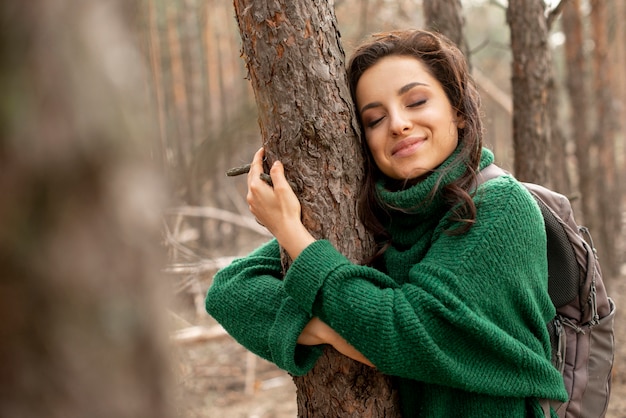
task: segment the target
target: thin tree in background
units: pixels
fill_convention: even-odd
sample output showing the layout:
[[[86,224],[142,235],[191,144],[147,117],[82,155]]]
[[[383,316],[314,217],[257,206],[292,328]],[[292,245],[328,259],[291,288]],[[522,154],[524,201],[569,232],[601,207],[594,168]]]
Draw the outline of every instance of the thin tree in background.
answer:
[[[609,60],[609,18],[606,0],[591,0],[591,12],[592,38],[594,42],[593,59],[593,71],[596,123],[592,138],[597,150],[598,164],[597,174],[594,178],[597,192],[598,211],[595,216],[600,220],[595,232],[599,239],[597,243],[598,251],[603,261],[603,268],[608,277],[613,277],[617,275],[619,269],[616,248],[616,231],[620,231],[620,201],[615,199],[618,195],[615,147],[617,123],[615,119],[616,109],[614,105],[616,102],[613,96],[613,73],[614,69]]]
[[[514,170],[517,177],[523,181],[545,184],[548,180],[547,159],[550,148],[550,123],[548,111],[548,84],[550,76],[550,57],[548,47],[548,26],[545,17],[545,5],[543,0],[509,0],[507,11],[507,21],[510,27],[513,60],[512,65],[513,121]]]
[[[205,88],[206,84],[206,70],[204,56],[203,45],[201,33],[198,0],[184,0],[180,25],[182,33],[181,39],[182,53],[185,62],[184,71],[188,74],[185,78],[189,81],[185,84],[187,91],[189,115],[189,122],[191,137],[198,142],[198,138],[204,138],[208,132],[208,128],[206,120],[208,106],[206,102]],[[199,193],[199,190],[194,190],[195,193]]]
[[[568,168],[569,152],[568,147],[569,142],[566,138],[561,125],[560,104],[562,87],[560,78],[556,76],[554,66],[550,64],[547,86],[547,92],[548,98],[546,111],[550,122],[550,141],[549,158],[547,162],[548,168],[548,177],[546,185],[563,194],[569,196],[575,196],[577,191],[570,172]],[[557,18],[561,16],[563,7],[569,1],[565,0],[558,3],[556,7],[549,12],[546,18],[547,30],[551,31]],[[552,62],[552,50],[549,49],[550,62]]]
[[[596,210],[595,187],[593,180],[590,156],[591,146],[589,122],[590,107],[589,102],[589,91],[586,79],[586,58],[584,52],[584,36],[580,0],[569,0],[563,9],[562,27],[566,40],[564,44],[566,69],[566,84],[571,112],[569,124],[570,128],[570,136],[575,145],[575,151],[577,166],[577,178],[578,188],[583,198],[575,204],[580,207],[581,212],[577,214],[577,220],[586,225],[594,231],[596,226],[594,222]]]
[[[234,5],[243,43],[243,51],[258,106],[260,129],[269,162],[279,158],[284,164],[287,178],[293,182],[302,205],[303,223],[315,237],[328,239],[341,252],[356,263],[362,260],[373,250],[373,240],[357,218],[356,199],[363,173],[363,157],[360,153],[359,131],[345,73],[344,56],[333,8],[330,2],[317,2],[284,0],[269,3],[247,0],[235,0]],[[397,397],[391,388],[390,378],[369,367],[345,357],[329,347],[307,375],[295,379],[299,417],[339,417],[343,416],[398,417]]]
[[[615,89],[614,90],[616,97],[614,97],[617,109],[622,112],[616,114],[618,132],[616,149],[617,169],[617,195],[620,196],[620,203],[619,210],[623,213],[626,208],[626,181],[622,180],[626,178],[626,77],[622,69],[626,68],[626,42],[622,42],[626,39],[626,2],[613,0],[610,2],[612,9],[610,14],[615,30],[613,33],[612,51],[609,55],[614,58],[614,68],[618,70],[614,72]],[[626,224],[622,222],[622,234],[620,235],[616,244],[617,264],[620,269],[626,262]]]

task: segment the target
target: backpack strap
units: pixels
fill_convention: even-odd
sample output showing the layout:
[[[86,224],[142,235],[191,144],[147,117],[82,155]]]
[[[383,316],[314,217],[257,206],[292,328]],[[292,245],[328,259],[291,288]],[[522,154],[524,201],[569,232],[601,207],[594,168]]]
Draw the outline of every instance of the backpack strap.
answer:
[[[548,399],[538,399],[539,403],[544,413],[544,417],[547,418],[551,418],[550,403]]]
[[[485,182],[498,177],[509,174],[511,174],[498,166],[492,163],[477,173],[477,186],[479,186]]]

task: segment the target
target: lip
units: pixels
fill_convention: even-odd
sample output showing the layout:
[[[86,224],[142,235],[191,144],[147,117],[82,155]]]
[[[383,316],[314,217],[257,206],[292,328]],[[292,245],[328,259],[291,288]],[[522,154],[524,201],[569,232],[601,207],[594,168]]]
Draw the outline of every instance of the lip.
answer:
[[[400,158],[405,157],[411,155],[425,142],[425,138],[419,137],[410,137],[400,141],[393,146],[391,150],[391,156]]]

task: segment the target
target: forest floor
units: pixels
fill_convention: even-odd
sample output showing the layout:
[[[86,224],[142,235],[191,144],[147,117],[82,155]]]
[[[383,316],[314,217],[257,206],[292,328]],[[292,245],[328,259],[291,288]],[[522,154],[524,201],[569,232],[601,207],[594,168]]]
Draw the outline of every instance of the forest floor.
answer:
[[[176,383],[176,407],[179,418],[295,418],[297,414],[295,386],[288,375],[270,363],[249,353],[227,335],[205,340],[192,338],[186,342],[177,341],[172,344]],[[608,287],[610,295],[617,304],[615,331],[616,349],[611,400],[606,418],[626,418],[626,339],[626,276],[611,282]],[[209,277],[204,286],[196,286],[196,310],[191,295],[181,296],[173,308],[176,318],[172,322],[177,329],[192,325],[197,325],[210,328],[216,325],[215,321],[202,311],[199,301],[209,284]]]

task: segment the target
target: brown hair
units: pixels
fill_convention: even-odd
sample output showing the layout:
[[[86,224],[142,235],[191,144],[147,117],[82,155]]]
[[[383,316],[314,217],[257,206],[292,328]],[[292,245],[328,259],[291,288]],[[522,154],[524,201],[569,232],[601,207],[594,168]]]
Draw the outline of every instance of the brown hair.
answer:
[[[475,221],[476,208],[469,191],[476,180],[476,171],[480,161],[482,145],[482,122],[480,116],[480,97],[470,74],[464,55],[449,39],[440,34],[422,30],[405,30],[387,32],[373,35],[373,39],[364,43],[355,50],[348,65],[348,79],[353,100],[356,104],[356,88],[362,74],[384,57],[396,55],[413,57],[420,61],[441,84],[451,104],[465,123],[462,129],[458,128],[459,144],[459,153],[450,166],[456,168],[460,164],[465,166],[464,174],[449,184],[439,187],[439,181],[431,194],[431,199],[438,191],[453,213],[453,220],[463,224],[448,233],[461,234],[469,230]],[[377,242],[388,241],[388,235],[383,226],[383,221],[387,215],[389,208],[378,198],[375,185],[378,180],[384,177],[376,165],[365,140],[362,140],[363,152],[366,157],[364,186],[359,203],[361,221],[375,234]],[[359,117],[362,133],[363,128]]]

